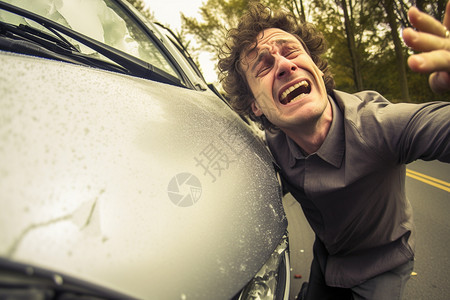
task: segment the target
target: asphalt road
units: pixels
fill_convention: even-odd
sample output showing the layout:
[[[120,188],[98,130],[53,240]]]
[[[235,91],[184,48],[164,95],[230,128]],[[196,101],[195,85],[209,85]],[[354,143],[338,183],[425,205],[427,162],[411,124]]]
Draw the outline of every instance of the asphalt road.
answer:
[[[450,300],[450,294],[450,169],[450,165],[435,161],[431,162],[417,161],[407,166],[406,193],[413,207],[417,232],[416,241],[417,239],[415,266],[413,275],[407,284],[403,300]],[[309,269],[312,257],[312,246],[314,235],[305,219],[300,207],[289,193],[284,197],[283,202],[289,223],[291,260],[291,286],[290,299],[295,299],[303,282],[307,281],[309,276]]]

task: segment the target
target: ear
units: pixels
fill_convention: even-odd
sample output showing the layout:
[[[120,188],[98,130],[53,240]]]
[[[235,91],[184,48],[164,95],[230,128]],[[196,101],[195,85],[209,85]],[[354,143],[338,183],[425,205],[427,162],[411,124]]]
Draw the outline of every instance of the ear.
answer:
[[[251,106],[252,110],[255,115],[255,116],[259,117],[263,115],[263,113],[256,101],[255,99],[251,104]]]

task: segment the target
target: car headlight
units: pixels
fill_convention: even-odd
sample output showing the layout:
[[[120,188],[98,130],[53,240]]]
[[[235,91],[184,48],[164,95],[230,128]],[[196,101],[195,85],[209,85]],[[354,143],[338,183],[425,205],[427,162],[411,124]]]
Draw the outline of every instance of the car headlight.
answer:
[[[242,291],[239,297],[239,300],[269,300],[288,299],[290,283],[290,268],[288,252],[288,240],[286,235],[285,235],[278,246],[274,251],[269,259],[250,282]]]

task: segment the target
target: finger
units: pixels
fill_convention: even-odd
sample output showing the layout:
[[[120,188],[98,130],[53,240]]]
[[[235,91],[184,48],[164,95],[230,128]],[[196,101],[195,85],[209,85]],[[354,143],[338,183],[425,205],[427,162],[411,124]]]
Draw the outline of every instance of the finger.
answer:
[[[409,47],[416,51],[430,51],[442,49],[450,51],[450,39],[442,37],[427,33],[414,31],[414,30],[410,28],[403,29],[402,35],[405,42]]]
[[[428,33],[443,37],[445,36],[445,29],[442,24],[442,23],[435,19],[429,15],[420,11],[415,7],[411,7],[408,12],[408,16],[411,23],[417,30]]]
[[[411,69],[416,72],[424,73],[428,73],[438,71],[443,71],[450,72],[450,52],[443,50],[438,50],[430,52],[422,53],[410,56],[408,59],[408,64]]]
[[[433,92],[438,93],[442,93],[446,92],[450,90],[450,74],[447,72],[435,72],[430,75],[429,80],[429,85]]]
[[[446,7],[446,9],[444,17],[443,25],[449,30],[450,30],[450,1],[448,1]]]

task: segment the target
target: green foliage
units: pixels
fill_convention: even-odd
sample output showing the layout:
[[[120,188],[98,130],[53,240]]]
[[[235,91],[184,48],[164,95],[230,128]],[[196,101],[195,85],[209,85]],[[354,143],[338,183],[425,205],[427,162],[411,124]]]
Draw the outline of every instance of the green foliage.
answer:
[[[391,32],[386,20],[386,13],[378,0],[352,1],[352,19],[355,25],[354,32],[358,54],[361,62],[364,89],[376,90],[392,101],[398,102],[403,101],[399,82],[398,69]],[[320,0],[313,3],[314,8],[312,20],[323,33],[329,44],[329,49],[326,56],[332,68],[337,88],[349,92],[356,92],[353,76],[352,64],[346,39],[343,17],[340,7],[332,0]],[[450,100],[449,94],[439,95],[433,94],[428,85],[428,75],[415,73],[407,69],[406,74],[411,102],[421,102],[433,100]],[[401,1],[393,1],[399,24],[409,25],[407,19],[407,9],[413,4],[409,3],[405,4]],[[438,2],[424,1],[426,9],[424,10],[438,17]],[[403,49],[405,60],[410,54],[407,48],[403,43]],[[445,6],[441,4],[441,15]],[[438,0],[445,5],[445,1]]]
[[[445,8],[446,4],[448,0],[417,0],[415,1],[409,1],[411,5],[415,5],[421,10],[426,12],[431,15],[435,18],[439,20],[443,20]]]
[[[352,34],[354,39],[353,60],[350,54],[342,6],[344,2],[340,0],[260,0],[258,1],[274,9],[281,8],[287,9],[298,18],[299,22],[306,20],[315,24],[323,33],[329,45],[329,50],[325,55],[329,62],[335,78],[337,88],[344,91],[356,92],[354,61],[356,55],[362,76],[363,88],[376,90],[392,101],[402,101],[402,94],[399,77],[399,63],[396,58],[400,50],[404,55],[404,61],[411,54],[405,45],[397,45],[397,55],[396,57],[392,35],[393,30],[400,34],[400,28],[391,28],[387,20],[386,4],[385,0],[347,0],[348,20],[352,27]],[[182,30],[176,34],[183,42],[191,54],[196,54],[199,50],[208,51],[217,55],[224,42],[229,29],[235,27],[240,17],[246,10],[251,0],[206,0],[200,8],[201,19],[190,18],[182,14]],[[392,0],[393,7],[398,27],[410,26],[407,17],[407,10],[411,5],[415,5],[438,19],[442,19],[447,0]],[[436,95],[432,93],[428,85],[428,75],[414,73],[407,69],[406,76],[411,102],[420,102],[434,100],[450,100],[449,94],[441,95]],[[198,45],[195,49],[189,39],[193,35]],[[142,4],[142,0],[127,0],[137,5]]]
[[[193,35],[204,50],[215,52],[220,48],[224,41],[227,33],[229,29],[237,25],[238,19],[243,13],[248,6],[248,1],[232,0],[228,1],[220,0],[207,0],[200,9],[201,21],[181,14],[183,27],[188,33]]]
[[[146,10],[146,6],[143,0],[126,0],[131,4],[138,10],[147,18],[151,20],[155,19],[154,18],[153,14],[147,9]]]

